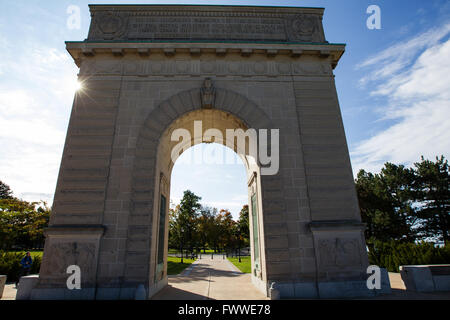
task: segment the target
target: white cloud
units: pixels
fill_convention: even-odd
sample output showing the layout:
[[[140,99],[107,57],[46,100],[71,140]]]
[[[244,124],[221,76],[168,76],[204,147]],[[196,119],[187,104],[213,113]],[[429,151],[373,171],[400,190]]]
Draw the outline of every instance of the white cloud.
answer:
[[[1,43],[5,44],[0,61],[1,78],[0,86],[0,179],[10,186],[15,195],[29,201],[45,200],[51,203],[55,187],[71,107],[74,93],[74,81],[76,77],[77,69],[68,54],[60,50],[36,43],[28,43],[15,46],[15,40],[5,38],[0,35]]]
[[[247,203],[247,201],[243,202],[244,201],[238,202],[240,201],[209,201],[211,202],[206,202],[205,205],[215,208],[217,208],[219,212],[221,209],[225,209],[230,211],[232,214],[234,220],[238,220],[239,218],[239,213],[243,206],[243,205]]]
[[[449,23],[440,28],[431,29],[407,41],[396,44],[370,57],[361,63],[357,65],[357,68],[376,67],[368,76],[364,77],[360,80],[361,84],[365,84],[370,81],[379,80],[387,77],[392,76],[401,71],[412,63],[417,55],[419,53],[425,49],[435,45],[445,37],[447,36],[450,31],[450,23]]]
[[[371,171],[378,171],[386,161],[408,165],[420,160],[421,154],[426,158],[433,159],[438,155],[448,156],[450,149],[450,40],[448,36],[450,32],[450,23],[441,28],[427,32],[408,41],[384,50],[380,55],[370,58],[359,66],[377,68],[362,80],[372,82],[374,87],[370,94],[386,99],[386,106],[382,108],[381,121],[389,120],[394,123],[358,145],[351,154],[353,167],[356,173],[360,168]],[[418,45],[423,50],[413,59],[408,50],[417,51],[414,45]],[[405,69],[397,66],[411,64]]]

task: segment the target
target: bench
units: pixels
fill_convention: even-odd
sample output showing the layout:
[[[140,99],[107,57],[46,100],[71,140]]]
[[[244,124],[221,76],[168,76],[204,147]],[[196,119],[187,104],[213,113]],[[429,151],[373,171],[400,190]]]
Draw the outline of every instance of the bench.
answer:
[[[7,276],[5,275],[0,275],[0,299],[2,298],[6,282]]]
[[[421,292],[450,291],[450,264],[443,264],[439,265],[410,265],[400,266],[400,274],[407,290]]]

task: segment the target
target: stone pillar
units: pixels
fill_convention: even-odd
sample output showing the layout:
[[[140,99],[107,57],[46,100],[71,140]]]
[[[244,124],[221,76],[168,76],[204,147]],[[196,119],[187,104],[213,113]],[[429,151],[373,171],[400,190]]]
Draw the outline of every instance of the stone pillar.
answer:
[[[102,235],[110,235],[114,230],[109,227],[105,227],[105,198],[107,193],[111,168],[112,154],[120,88],[120,81],[100,79],[86,79],[82,78],[84,89],[76,93],[68,128],[49,226],[45,233],[46,239],[42,264],[36,289],[31,293],[31,298],[45,299],[78,298],[94,299],[96,295],[97,279]],[[67,290],[66,281],[69,276],[66,272],[69,265],[77,265],[81,268],[82,290]]]

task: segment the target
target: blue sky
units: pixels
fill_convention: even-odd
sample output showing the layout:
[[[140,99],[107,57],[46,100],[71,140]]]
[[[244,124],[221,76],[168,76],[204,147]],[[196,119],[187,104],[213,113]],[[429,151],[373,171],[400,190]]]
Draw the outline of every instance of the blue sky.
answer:
[[[423,155],[429,158],[442,154],[448,157],[450,146],[450,2],[445,0],[413,0],[379,1],[375,0],[283,1],[120,1],[106,0],[93,3],[168,3],[302,6],[325,7],[324,25],[327,41],[347,44],[346,52],[335,70],[337,88],[354,172],[362,168],[377,172],[386,161],[410,165]],[[43,200],[52,201],[76,82],[77,69],[65,49],[64,40],[85,40],[90,21],[88,7],[90,1],[32,0],[17,0],[3,3],[0,13],[0,148],[0,179],[10,185],[16,195],[28,200]],[[172,199],[177,202],[185,189],[189,188],[201,196],[206,204],[231,210],[235,216],[247,199],[243,165],[190,165],[176,163],[172,178]],[[374,4],[381,8],[381,30],[370,30],[366,27],[367,7]],[[71,4],[81,8],[81,28],[72,30],[67,27],[67,9]],[[182,157],[189,157],[189,150]]]

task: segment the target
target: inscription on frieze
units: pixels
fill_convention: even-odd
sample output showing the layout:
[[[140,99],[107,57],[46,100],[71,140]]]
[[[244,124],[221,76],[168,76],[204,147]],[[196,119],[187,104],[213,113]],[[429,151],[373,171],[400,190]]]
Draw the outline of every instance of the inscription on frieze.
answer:
[[[282,42],[293,41],[323,42],[325,41],[321,27],[321,21],[319,16],[315,14],[297,14],[281,13],[273,17],[253,12],[237,12],[233,13],[225,12],[169,12],[163,13],[149,9],[142,9],[142,12],[114,11],[116,12],[102,11],[93,15],[93,21],[88,40],[216,40],[251,40],[278,41]]]
[[[283,21],[273,21],[269,24],[261,24],[259,20],[244,18],[234,18],[230,19],[220,18],[213,19],[183,18],[171,18],[147,19],[146,21],[141,18],[135,19],[130,19],[128,38],[130,39],[147,38],[152,39],[177,38],[196,39],[194,38],[228,39],[232,38],[239,39],[261,39],[263,38],[281,41],[286,40],[285,27]]]

